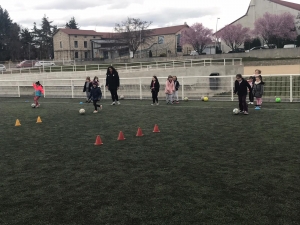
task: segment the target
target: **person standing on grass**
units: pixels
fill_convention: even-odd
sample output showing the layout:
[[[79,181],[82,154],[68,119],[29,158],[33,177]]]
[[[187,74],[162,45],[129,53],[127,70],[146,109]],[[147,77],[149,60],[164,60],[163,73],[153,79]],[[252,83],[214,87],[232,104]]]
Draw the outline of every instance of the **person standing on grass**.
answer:
[[[169,75],[167,80],[166,83],[165,89],[166,99],[167,104],[173,104],[172,101],[172,96],[175,89],[174,80],[173,82],[173,77],[170,75]]]
[[[93,104],[95,109],[93,113],[98,113],[98,108],[99,106],[101,110],[102,109],[102,105],[98,105],[97,102],[102,98],[102,94],[100,86],[99,88],[97,82],[93,82],[92,85],[93,85],[90,93],[89,99],[93,101]]]
[[[253,94],[248,88],[249,98],[249,103],[247,104],[252,104],[253,106],[254,98]],[[254,80],[252,76],[250,76],[250,77],[247,81],[251,87],[252,89],[253,87],[253,82]]]
[[[239,103],[240,113],[244,113],[244,115],[248,115],[248,105],[246,101],[248,89],[252,92],[252,89],[248,82],[244,79],[243,78],[241,74],[237,74],[236,77],[235,85],[234,90],[234,94],[238,94]]]
[[[35,91],[35,95],[34,100],[35,106],[37,109],[40,105],[38,101],[40,98],[44,93],[43,87],[38,80],[36,83],[33,83],[33,87]]]
[[[160,86],[157,76],[153,76],[150,86],[151,91],[152,95],[153,104],[150,105],[154,105],[156,101],[156,105],[159,105],[158,100],[158,95],[160,87]]]
[[[83,88],[83,92],[87,93],[86,94],[86,102],[88,102],[90,96],[90,92],[92,88],[92,86],[93,86],[91,81],[90,78],[91,77],[86,77],[86,80]]]
[[[256,107],[261,108],[262,102],[262,97],[264,93],[264,82],[262,80],[262,76],[260,75],[256,77],[256,80],[253,87],[253,94],[256,99]]]
[[[173,103],[175,103],[175,98],[176,100],[177,105],[179,103],[178,94],[178,90],[180,86],[180,85],[177,79],[177,76],[173,76],[174,86],[175,88],[173,92]]]
[[[92,83],[96,82],[98,87],[99,86],[100,86],[99,78],[96,76],[95,76]]]
[[[120,81],[118,73],[115,69],[114,67],[110,66],[109,68],[108,66],[106,77],[106,86],[111,93],[112,101],[113,101],[111,105],[115,105],[115,101],[117,101],[117,104],[120,105],[120,102],[119,102],[117,90],[118,90],[120,85]]]

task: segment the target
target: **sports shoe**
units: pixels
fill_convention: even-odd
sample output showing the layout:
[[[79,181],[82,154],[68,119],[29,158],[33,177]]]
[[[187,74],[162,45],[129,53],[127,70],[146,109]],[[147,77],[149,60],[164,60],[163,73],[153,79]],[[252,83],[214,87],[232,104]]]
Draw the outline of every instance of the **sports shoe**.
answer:
[[[245,111],[244,114],[244,115],[248,115],[249,113]]]
[[[179,104],[179,101],[176,101],[176,104]]]
[[[102,110],[102,105],[100,105],[100,110]]]
[[[93,113],[98,113],[97,109],[96,111],[95,109]]]
[[[36,105],[36,108],[39,108],[40,106],[40,104]]]
[[[240,110],[239,113],[241,113],[241,114],[245,112]]]
[[[117,103],[119,106],[121,104],[118,100]]]
[[[159,103],[156,103],[156,105],[159,105]]]
[[[115,105],[115,101],[114,103],[113,101],[111,105]]]
[[[154,104],[151,104],[151,106],[154,106]]]

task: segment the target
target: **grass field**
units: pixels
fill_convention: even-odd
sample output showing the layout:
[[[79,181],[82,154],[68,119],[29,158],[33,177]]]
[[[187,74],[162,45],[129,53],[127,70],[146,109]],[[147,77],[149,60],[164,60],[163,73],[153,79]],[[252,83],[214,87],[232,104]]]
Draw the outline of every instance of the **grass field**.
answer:
[[[162,225],[219,224],[300,224],[300,164],[299,137],[300,133],[299,114],[299,104],[276,103],[265,103],[261,111],[255,111],[252,105],[248,115],[232,115],[232,109],[238,106],[236,102],[182,102],[178,105],[167,106],[161,102],[160,106],[151,107],[149,101],[135,101],[123,100],[121,106],[111,106],[109,101],[102,102],[104,108],[100,114],[94,114],[92,105],[80,105],[77,99],[41,99],[41,108],[33,109],[30,106],[31,99],[7,99],[0,99],[0,224],[44,225],[49,224],[130,224],[135,225],[152,224]],[[96,135],[100,135],[104,144],[100,146],[94,146]],[[138,126],[142,128],[145,137],[135,137]],[[126,141],[117,141],[119,131],[123,131]],[[154,125],[158,123],[161,133],[152,133]],[[86,115],[78,115],[79,108],[86,108]],[[20,119],[21,127],[14,127],[16,119]],[[41,124],[35,123],[38,116],[43,120]]]

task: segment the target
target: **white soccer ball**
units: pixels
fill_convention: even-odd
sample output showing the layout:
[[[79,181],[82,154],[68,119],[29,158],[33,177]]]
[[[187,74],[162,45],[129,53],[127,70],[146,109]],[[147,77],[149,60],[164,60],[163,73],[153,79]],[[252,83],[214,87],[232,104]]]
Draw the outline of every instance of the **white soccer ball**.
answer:
[[[239,109],[235,108],[234,110],[233,108],[233,114],[237,115],[238,113],[239,115]]]
[[[120,99],[124,99],[124,95],[122,95],[121,94]]]
[[[188,97],[186,97],[185,96],[184,101],[188,101]]]
[[[80,109],[79,112],[81,115],[85,114],[85,110],[84,109]]]
[[[31,105],[32,108],[35,108],[36,106],[35,102],[34,104],[33,102]]]

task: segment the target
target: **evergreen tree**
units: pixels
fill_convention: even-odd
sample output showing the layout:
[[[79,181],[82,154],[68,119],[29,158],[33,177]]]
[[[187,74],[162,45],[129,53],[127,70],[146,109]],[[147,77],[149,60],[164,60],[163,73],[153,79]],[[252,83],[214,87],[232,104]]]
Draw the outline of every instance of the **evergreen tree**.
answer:
[[[20,35],[22,48],[21,46],[21,58],[25,59],[32,59],[32,56],[35,50],[33,43],[33,36],[31,32],[30,32],[28,28],[24,28],[26,29],[22,29]],[[36,58],[35,56],[34,58]]]
[[[72,17],[68,23],[67,22],[65,26],[66,28],[75,29],[79,29],[78,24],[77,22],[76,24],[76,21],[74,17]]]
[[[2,9],[1,5],[0,7],[0,61],[9,60],[9,38],[11,26],[12,22],[7,11],[7,10]]]

